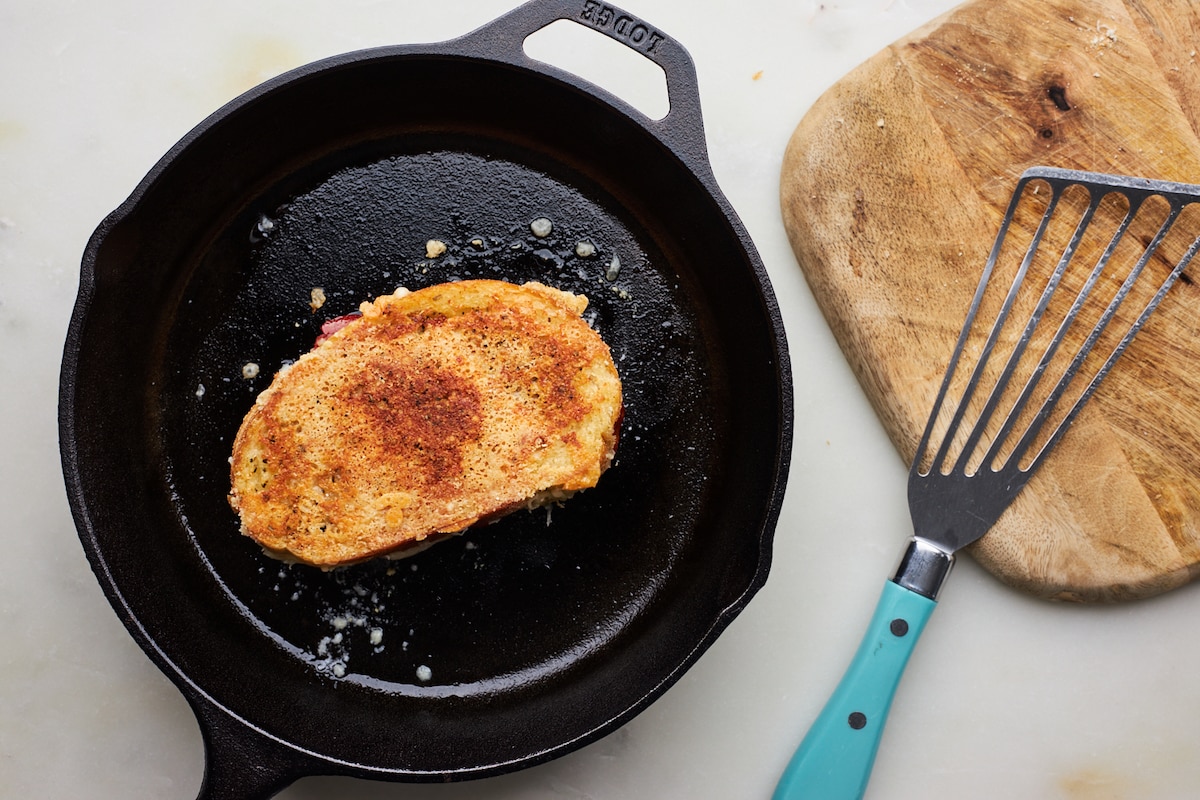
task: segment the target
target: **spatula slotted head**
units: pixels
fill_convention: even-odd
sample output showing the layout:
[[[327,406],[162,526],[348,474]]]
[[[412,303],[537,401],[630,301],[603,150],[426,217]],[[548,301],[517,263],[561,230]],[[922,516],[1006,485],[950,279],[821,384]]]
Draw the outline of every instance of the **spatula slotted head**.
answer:
[[[910,470],[909,501],[916,534],[953,552],[983,536],[1022,489],[1175,281],[1181,277],[1200,245],[1200,186],[1048,168],[1034,168],[1023,173],[1005,214]]]

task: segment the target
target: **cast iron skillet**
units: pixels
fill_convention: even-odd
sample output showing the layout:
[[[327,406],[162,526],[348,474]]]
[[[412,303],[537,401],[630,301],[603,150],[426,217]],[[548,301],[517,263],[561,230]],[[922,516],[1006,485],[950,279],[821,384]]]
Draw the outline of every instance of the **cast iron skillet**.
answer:
[[[682,46],[641,20],[593,0],[539,0],[451,43],[369,49],[305,66],[248,92],[208,118],[171,150],[94,234],[83,257],[79,295],[66,342],[60,394],[61,449],[68,492],[82,543],[106,595],[137,642],[186,695],[200,722],[208,756],[202,798],[268,797],[303,774],[339,774],[403,781],[453,780],[493,775],[548,760],[596,739],[645,709],[693,663],[766,580],[790,453],[791,383],[784,331],[768,280],[748,235],[716,185],[706,156],[694,67]],[[537,280],[589,296],[589,319],[610,344],[623,379],[627,408],[618,460],[598,486],[549,511],[522,512],[401,562],[374,563],[327,573],[271,560],[242,535],[227,502],[229,447],[241,418],[278,368],[310,347],[321,322],[382,293],[467,277]],[[654,122],[584,81],[525,57],[524,37],[561,17],[591,26],[651,58],[666,71],[671,112]],[[441,258],[425,258],[429,238],[449,245]],[[530,220],[550,219],[550,236],[533,236]],[[312,288],[324,288],[326,304],[310,308]],[[590,242],[596,254],[578,255],[578,242]]]

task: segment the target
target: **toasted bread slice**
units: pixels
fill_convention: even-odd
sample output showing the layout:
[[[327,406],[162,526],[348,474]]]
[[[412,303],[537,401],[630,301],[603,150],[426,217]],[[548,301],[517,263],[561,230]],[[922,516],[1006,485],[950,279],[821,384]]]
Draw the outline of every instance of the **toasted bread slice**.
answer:
[[[240,513],[242,531],[275,555],[327,568],[403,551],[513,511],[594,486],[614,457],[622,412],[621,383],[607,345],[581,317],[588,299],[534,283],[521,286],[490,280],[468,280],[385,296],[361,305],[361,318],[341,327],[276,376],[245,417],[232,448],[230,504]]]

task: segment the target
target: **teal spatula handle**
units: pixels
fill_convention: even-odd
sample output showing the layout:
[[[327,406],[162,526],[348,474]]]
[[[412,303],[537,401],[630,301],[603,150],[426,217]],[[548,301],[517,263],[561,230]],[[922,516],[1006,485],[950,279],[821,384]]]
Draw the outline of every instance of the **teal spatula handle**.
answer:
[[[933,600],[888,580],[858,651],[834,693],[810,729],[782,776],[773,795],[774,800],[848,800],[862,797],[865,792],[888,712],[903,671],[922,631],[936,604]]]

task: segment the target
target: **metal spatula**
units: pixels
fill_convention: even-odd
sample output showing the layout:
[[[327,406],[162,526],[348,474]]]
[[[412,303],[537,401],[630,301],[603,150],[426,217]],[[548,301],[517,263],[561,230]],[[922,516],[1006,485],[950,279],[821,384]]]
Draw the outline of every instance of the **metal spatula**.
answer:
[[[1030,479],[1200,247],[1200,186],[1036,167],[1022,174],[1001,225],[910,469],[908,495],[915,534],[906,547],[894,577],[887,584],[854,660],[783,774],[774,795],[777,800],[858,798],[864,794],[895,688],[958,552],[988,531]]]

